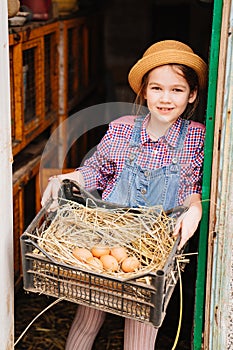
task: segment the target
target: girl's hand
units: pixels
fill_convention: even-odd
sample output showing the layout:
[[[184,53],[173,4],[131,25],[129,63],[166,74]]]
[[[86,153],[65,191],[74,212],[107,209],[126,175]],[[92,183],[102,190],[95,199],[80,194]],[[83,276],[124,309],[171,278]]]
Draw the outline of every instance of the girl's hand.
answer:
[[[57,176],[53,176],[49,178],[48,184],[43,194],[41,202],[42,207],[44,206],[47,201],[51,198],[53,199],[53,201],[50,206],[49,209],[49,211],[53,211],[57,209],[58,205],[58,193],[61,185],[62,179],[61,180],[58,174]]]
[[[64,179],[68,179],[73,180],[77,182],[82,186],[84,187],[85,183],[81,172],[77,171],[66,174],[52,176],[49,180],[48,184],[43,194],[41,202],[42,207],[44,206],[47,201],[52,197],[53,201],[49,208],[49,211],[54,211],[57,209],[58,205],[58,195],[61,184]]]
[[[178,249],[181,249],[184,245],[193,235],[197,229],[202,215],[202,210],[201,201],[196,201],[198,202],[193,202],[190,206],[188,210],[179,217],[176,224],[173,235],[174,237],[178,237],[179,234],[181,234],[181,239],[179,244]]]

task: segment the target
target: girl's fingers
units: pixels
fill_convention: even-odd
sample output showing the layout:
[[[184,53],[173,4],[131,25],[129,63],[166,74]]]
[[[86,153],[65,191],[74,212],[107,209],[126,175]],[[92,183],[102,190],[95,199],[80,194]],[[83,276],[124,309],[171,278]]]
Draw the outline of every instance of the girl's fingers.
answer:
[[[53,201],[48,210],[49,211],[56,211],[58,209],[59,205],[58,200],[57,199],[53,200]]]
[[[181,239],[178,246],[178,250],[180,250],[184,245],[188,239],[185,239],[183,234],[181,234]]]
[[[51,196],[51,182],[49,182],[44,192],[42,197],[41,202],[42,207],[44,206],[47,201]]]
[[[44,206],[47,201],[51,198],[54,200],[50,207],[50,210],[55,210],[56,207],[57,209],[58,203],[58,194],[60,187],[61,184],[59,179],[56,177],[52,178],[51,178],[43,194],[41,202],[41,205]]]
[[[173,236],[176,237],[178,236],[181,230],[182,226],[182,218],[180,217],[177,221],[174,229]]]
[[[193,235],[197,229],[198,225],[198,218],[193,218],[191,211],[188,215],[188,211],[184,216],[177,221],[173,235],[174,237],[178,237],[179,233],[181,237],[178,249],[181,249],[184,245]]]
[[[181,220],[178,222],[177,223],[174,230],[173,236],[177,238],[179,235],[179,234],[181,235],[181,239],[179,243],[178,249],[181,249],[184,244],[183,241],[183,235],[182,220]]]
[[[59,181],[58,177],[56,177],[52,179],[53,180],[49,182],[51,182],[51,197],[55,200],[59,199],[58,198],[58,194],[61,184],[60,179]]]

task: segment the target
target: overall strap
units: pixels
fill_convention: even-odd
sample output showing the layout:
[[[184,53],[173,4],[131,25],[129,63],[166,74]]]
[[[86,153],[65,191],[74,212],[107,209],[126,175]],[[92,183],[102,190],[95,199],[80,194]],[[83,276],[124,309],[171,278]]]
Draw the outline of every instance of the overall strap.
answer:
[[[181,150],[182,152],[184,144],[187,132],[189,127],[190,121],[182,119],[182,122],[180,132],[178,138],[177,144],[175,147],[171,147],[173,148],[173,153],[171,170],[174,171],[178,171],[178,167],[177,166],[179,162],[179,155]]]
[[[130,145],[131,147],[135,147],[139,146],[141,138],[141,135],[142,123],[145,118],[145,116],[139,116],[141,117],[136,117],[134,121],[134,126],[131,137],[130,141]]]

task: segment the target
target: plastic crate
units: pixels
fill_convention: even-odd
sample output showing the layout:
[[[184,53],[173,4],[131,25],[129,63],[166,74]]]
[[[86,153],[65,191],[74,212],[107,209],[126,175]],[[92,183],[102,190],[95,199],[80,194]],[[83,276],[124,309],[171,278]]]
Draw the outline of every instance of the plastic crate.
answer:
[[[37,236],[41,225],[49,217],[46,213],[46,209],[42,208],[20,239],[21,244],[23,272],[24,290],[31,292],[40,293],[57,298],[63,298],[68,301],[92,307],[118,315],[151,324],[155,327],[160,327],[164,318],[167,306],[175,286],[178,279],[178,270],[176,261],[177,257],[177,249],[178,241],[176,241],[163,269],[151,272],[138,276],[134,279],[127,280],[123,280],[104,274],[100,274],[64,264],[51,259],[46,252],[37,245],[37,239],[29,237],[29,233]]]

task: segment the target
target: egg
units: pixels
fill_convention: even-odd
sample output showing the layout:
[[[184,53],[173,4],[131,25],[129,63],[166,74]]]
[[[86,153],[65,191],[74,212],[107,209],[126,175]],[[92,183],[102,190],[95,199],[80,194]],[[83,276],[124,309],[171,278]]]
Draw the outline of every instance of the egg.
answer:
[[[100,257],[104,255],[108,255],[110,252],[110,248],[106,246],[102,246],[100,245],[98,246],[94,246],[91,250],[92,253],[94,257],[100,258]]]
[[[115,257],[114,257],[110,255],[104,255],[100,257],[100,260],[103,264],[103,266],[105,270],[113,272],[118,270],[118,263]]]
[[[102,270],[103,270],[103,263],[96,257],[91,257],[87,259],[87,264],[94,268],[96,268]]]
[[[78,247],[74,248],[74,249],[72,253],[76,259],[80,260],[78,261],[86,262],[88,258],[93,257],[92,253],[87,249],[85,248],[81,248]]]
[[[124,272],[133,272],[137,270],[139,268],[140,264],[139,260],[136,257],[132,256],[131,257],[127,257],[122,263],[121,267]]]
[[[126,248],[122,247],[113,247],[111,250],[110,254],[115,257],[118,262],[121,263],[124,259],[128,257]]]

